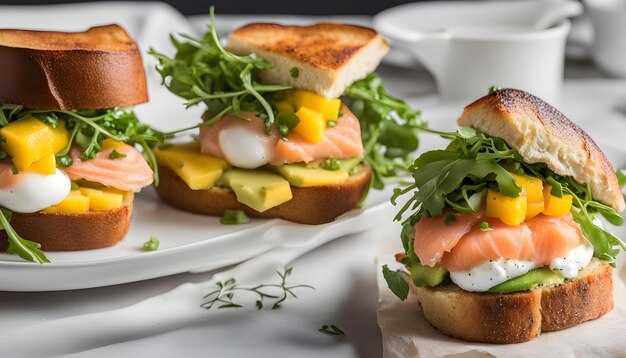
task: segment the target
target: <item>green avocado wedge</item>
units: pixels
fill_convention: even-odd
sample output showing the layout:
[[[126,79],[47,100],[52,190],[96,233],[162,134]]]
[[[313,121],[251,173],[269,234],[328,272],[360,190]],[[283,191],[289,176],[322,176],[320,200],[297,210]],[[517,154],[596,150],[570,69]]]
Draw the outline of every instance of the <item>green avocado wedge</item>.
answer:
[[[418,262],[411,265],[409,268],[411,274],[411,278],[413,282],[417,287],[421,287],[426,286],[434,287],[440,284],[444,280],[446,276],[448,271],[442,266],[438,264],[432,267],[428,266],[425,266]]]
[[[521,276],[508,280],[489,289],[488,292],[501,294],[504,293],[518,292],[531,290],[539,286],[551,286],[561,284],[565,281],[564,277],[546,267],[542,268],[534,269]]]

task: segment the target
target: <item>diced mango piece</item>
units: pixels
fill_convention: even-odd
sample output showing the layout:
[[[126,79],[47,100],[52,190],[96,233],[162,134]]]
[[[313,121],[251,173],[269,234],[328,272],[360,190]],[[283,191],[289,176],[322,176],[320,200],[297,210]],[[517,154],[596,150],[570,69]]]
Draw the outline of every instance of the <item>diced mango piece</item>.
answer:
[[[69,136],[63,121],[59,121],[56,129],[49,126],[34,117],[26,117],[10,123],[0,130],[0,134],[6,139],[2,145],[3,149],[13,158],[13,161],[18,170],[25,170],[35,162],[47,155],[56,153],[62,149],[68,144]]]
[[[220,159],[208,156],[204,156],[202,157],[185,159],[181,168],[173,169],[186,184],[193,190],[206,190],[213,186],[218,179],[222,176],[223,172],[228,166],[226,162]]]
[[[105,150],[109,149],[116,150],[121,148],[124,144],[124,142],[118,141],[113,140],[113,139],[108,138],[102,141],[102,149]]]
[[[538,178],[527,175],[519,175],[511,173],[518,185],[524,189],[521,194],[526,196],[528,203],[538,203],[544,201],[543,192],[543,182]]]
[[[105,211],[115,209],[121,207],[123,202],[123,195],[119,194],[113,193],[92,189],[81,188],[81,193],[89,198],[89,209],[93,211]]]
[[[51,208],[45,209],[44,212],[53,212],[65,214],[75,213],[79,213],[89,211],[90,205],[90,200],[88,197],[81,195],[80,191],[74,189],[63,201],[57,204]]]
[[[320,168],[307,168],[306,165],[297,163],[295,164],[287,164],[275,167],[275,170],[289,182],[291,186],[300,187],[308,187],[335,184],[347,180],[349,176],[348,172],[344,170],[331,171]]]
[[[560,216],[565,215],[569,213],[571,209],[573,199],[572,195],[564,194],[561,198],[554,196],[550,194],[551,188],[550,186],[546,186],[543,193],[544,195],[544,209],[543,214],[550,216]]]
[[[295,108],[293,104],[286,100],[282,100],[275,103],[275,106],[278,112],[278,113],[289,112],[295,112]]]
[[[194,190],[204,190],[210,188],[222,175],[224,170],[230,166],[227,162],[221,159],[202,154],[197,143],[193,142],[174,146],[164,149],[156,149],[155,154],[158,162],[168,167],[176,172],[181,179],[186,182],[189,187]]]
[[[42,156],[40,160],[35,161],[33,164],[24,170],[28,171],[46,175],[53,174],[56,172],[56,159],[54,154],[49,154]]]
[[[544,211],[544,202],[542,201],[538,203],[528,203],[527,205],[527,209],[525,219],[528,220],[536,216]]]
[[[318,143],[322,141],[324,137],[324,131],[326,127],[326,122],[321,113],[312,110],[306,107],[300,107],[296,114],[300,121],[294,129],[297,133],[313,143]]]
[[[525,220],[527,209],[527,198],[528,197],[521,195],[516,198],[512,198],[495,191],[489,189],[487,195],[486,212],[486,216],[500,219],[504,223],[508,225],[518,225]]]
[[[302,90],[294,90],[291,94],[291,100],[294,105],[296,110],[298,110],[302,107],[305,107],[322,114],[324,120],[337,120],[341,106],[341,101],[337,98],[330,99],[320,96],[313,92]]]

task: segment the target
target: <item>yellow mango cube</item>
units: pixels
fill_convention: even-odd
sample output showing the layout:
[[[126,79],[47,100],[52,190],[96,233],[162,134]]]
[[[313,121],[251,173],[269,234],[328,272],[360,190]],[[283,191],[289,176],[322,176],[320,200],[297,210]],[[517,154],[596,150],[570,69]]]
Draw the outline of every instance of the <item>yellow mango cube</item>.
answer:
[[[40,174],[47,175],[54,174],[56,171],[56,159],[54,154],[48,154],[43,156],[38,160],[33,163],[28,167],[24,170],[31,172],[35,172]]]
[[[544,202],[542,201],[538,203],[528,203],[527,205],[527,209],[525,219],[528,220],[536,216],[544,211]]]
[[[154,152],[158,163],[166,166],[172,169],[176,169],[182,167],[185,159],[197,157],[203,155],[200,151],[199,144],[196,142],[190,142],[190,143],[171,145],[173,146],[163,149],[155,148]]]
[[[102,141],[102,149],[105,150],[109,149],[114,150],[120,149],[124,144],[124,142],[118,141],[113,140],[113,139],[108,138]]]
[[[341,101],[337,98],[330,99],[320,96],[313,92],[302,90],[294,90],[291,95],[291,100],[294,105],[296,110],[298,110],[302,107],[306,107],[316,112],[320,112],[325,120],[337,120],[341,107]]]
[[[302,107],[295,113],[300,120],[300,121],[294,130],[309,141],[313,143],[318,143],[322,141],[324,137],[324,131],[326,127],[326,122],[322,114],[306,107]]]
[[[53,128],[33,117],[26,117],[10,123],[0,130],[0,135],[6,139],[2,145],[3,149],[12,157],[15,165],[18,170],[24,170],[43,157],[49,154],[55,154],[66,146],[69,139],[69,135],[63,122],[59,120],[57,128]]]
[[[295,108],[293,104],[286,100],[282,100],[275,103],[275,106],[278,112],[278,113],[289,112],[295,112]]]
[[[228,166],[226,162],[220,159],[208,156],[201,156],[201,157],[185,159],[182,166],[174,170],[179,176],[193,190],[206,190],[213,186],[218,179],[222,176],[223,172]]]
[[[538,178],[533,177],[528,175],[519,175],[511,173],[518,185],[522,187],[523,189],[521,194],[526,196],[528,203],[538,203],[544,201],[543,192],[543,182]]]
[[[561,198],[554,196],[550,194],[551,188],[550,186],[546,186],[544,190],[544,209],[543,214],[550,216],[560,216],[565,215],[569,213],[571,209],[573,199],[572,195],[564,194]]]
[[[486,216],[500,219],[504,223],[508,225],[518,225],[525,220],[527,209],[527,196],[521,195],[516,198],[512,198],[492,190],[488,190],[486,208]]]
[[[120,194],[97,189],[87,188],[80,188],[80,193],[84,196],[89,197],[89,209],[93,211],[105,211],[115,209],[121,207],[123,202],[123,194]]]
[[[80,191],[74,189],[63,201],[55,205],[53,211],[54,212],[65,214],[78,213],[89,211],[90,205],[90,200],[88,197],[81,195]]]

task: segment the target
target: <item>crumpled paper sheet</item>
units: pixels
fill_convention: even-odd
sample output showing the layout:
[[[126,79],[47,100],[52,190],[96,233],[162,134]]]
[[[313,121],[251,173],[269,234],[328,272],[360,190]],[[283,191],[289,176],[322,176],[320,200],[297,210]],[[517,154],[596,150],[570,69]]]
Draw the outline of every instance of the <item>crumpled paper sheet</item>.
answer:
[[[384,358],[401,357],[519,357],[556,357],[560,358],[575,357],[626,357],[626,266],[623,261],[619,269],[614,271],[614,308],[607,314],[600,318],[562,331],[542,333],[539,337],[525,343],[501,345],[472,343],[453,338],[439,332],[428,324],[423,315],[416,296],[410,293],[406,301],[401,301],[390,291],[382,275],[382,266],[386,264],[391,268],[397,267],[392,253],[377,258],[379,299],[377,315],[382,334]]]

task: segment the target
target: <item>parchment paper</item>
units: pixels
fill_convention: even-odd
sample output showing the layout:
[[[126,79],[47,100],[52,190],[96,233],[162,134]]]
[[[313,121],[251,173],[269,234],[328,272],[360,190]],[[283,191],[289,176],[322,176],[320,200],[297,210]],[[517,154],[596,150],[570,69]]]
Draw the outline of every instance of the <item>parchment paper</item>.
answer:
[[[403,303],[389,289],[381,273],[383,265],[388,264],[390,268],[397,266],[391,253],[377,258],[378,274],[377,280],[379,293],[378,320],[382,333],[384,357],[509,357],[626,357],[626,266],[622,263],[619,270],[614,270],[615,306],[612,311],[600,318],[562,331],[543,333],[534,340],[525,343],[504,345],[482,344],[467,342],[446,336],[429,325],[423,315],[416,296],[411,293]],[[621,256],[626,256],[622,251]]]

